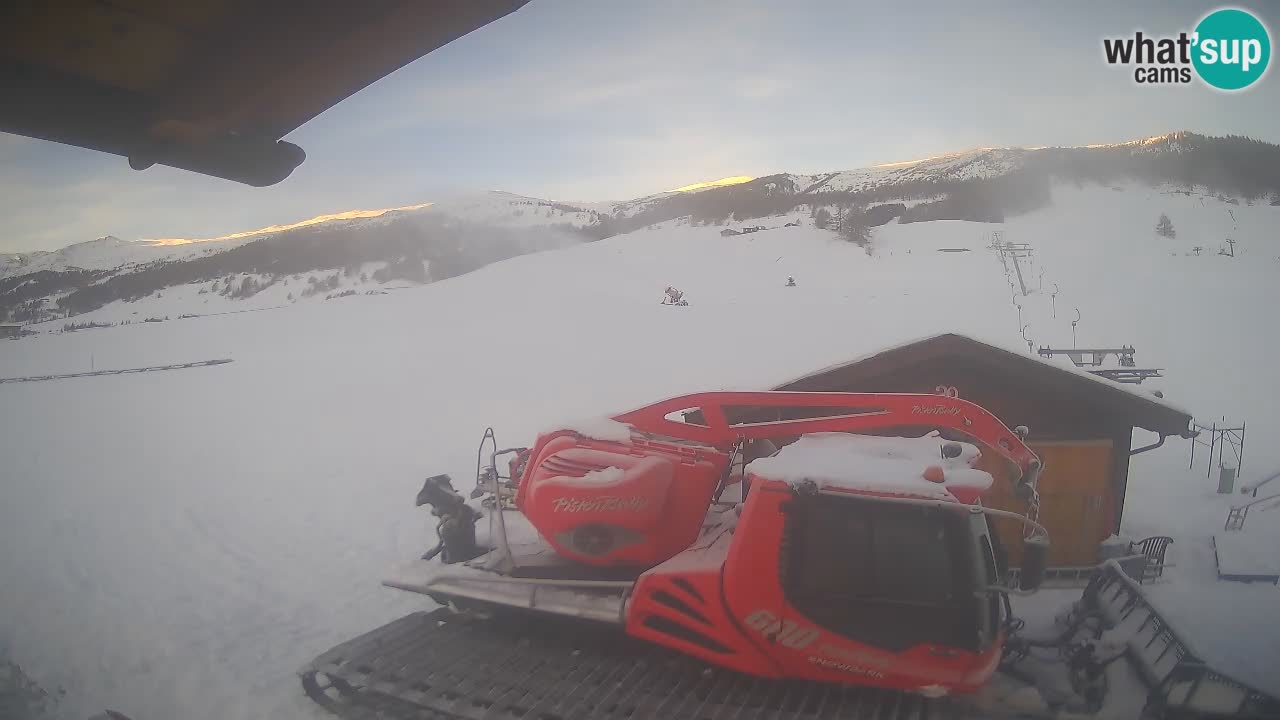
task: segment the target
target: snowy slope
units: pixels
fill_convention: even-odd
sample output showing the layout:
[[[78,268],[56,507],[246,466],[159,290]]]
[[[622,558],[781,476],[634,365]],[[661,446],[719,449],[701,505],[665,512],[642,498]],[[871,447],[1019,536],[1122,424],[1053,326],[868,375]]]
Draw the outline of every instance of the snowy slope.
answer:
[[[274,279],[269,276],[240,273],[224,277],[215,282],[202,282],[173,286],[134,301],[116,300],[95,310],[78,314],[68,319],[58,318],[28,325],[27,329],[35,332],[60,333],[70,324],[92,323],[110,325],[138,323],[151,318],[168,321],[196,317],[278,309],[293,303],[346,300],[345,292],[357,295],[381,294],[402,289],[413,284],[400,280],[379,282],[369,277],[387,263],[364,263],[352,277],[336,270],[313,271]],[[249,297],[239,297],[221,292],[228,285],[234,289],[248,279],[266,287]],[[333,289],[316,290],[311,282],[327,280],[338,283]]]
[[[387,226],[425,213],[438,223],[441,216],[511,232],[539,228],[574,241],[632,231],[673,219],[692,218],[700,222],[750,219],[786,208],[799,211],[811,210],[817,196],[829,212],[857,194],[880,201],[897,199],[907,206],[930,203],[922,212],[904,213],[915,221],[937,218],[991,219],[1015,215],[1042,204],[1041,184],[1051,177],[1080,179],[1136,177],[1148,181],[1190,179],[1254,197],[1274,198],[1275,188],[1253,170],[1257,160],[1280,159],[1280,147],[1243,138],[1213,138],[1182,132],[1119,144],[1069,148],[985,148],[853,170],[809,175],[779,174],[753,179],[746,175],[705,182],[624,202],[565,203],[497,191],[435,198],[434,202],[383,209],[341,211],[304,220],[202,240],[182,239],[126,241],[108,237],[51,252],[0,256],[0,319],[28,323],[91,310],[109,297],[138,297],[190,279],[192,266],[165,265],[170,261],[202,260],[195,277],[211,279],[216,275],[290,265],[319,234],[348,241],[387,238]],[[272,239],[272,246],[256,254],[264,264],[232,265],[245,255],[220,258],[216,255],[259,239]],[[398,262],[397,250],[384,244],[356,260]],[[95,270],[95,276],[50,273],[27,284],[20,276],[42,270],[60,271],[73,269]],[[1019,173],[1016,183],[980,183]],[[83,292],[89,282],[107,285],[99,292]],[[429,233],[412,232],[421,244],[430,244]],[[135,271],[152,272],[150,276],[128,276]],[[398,227],[429,221],[422,218]]]
[[[863,191],[883,186],[923,180],[964,180],[997,177],[1021,166],[1030,150],[1015,148],[984,148],[911,161],[891,163],[867,168],[814,175],[785,175],[795,183],[797,191],[805,193]]]
[[[1159,388],[1203,422],[1248,423],[1241,484],[1280,471],[1280,415],[1273,402],[1280,394],[1280,377],[1271,361],[1280,350],[1280,336],[1271,315],[1280,297],[1280,245],[1275,234],[1280,207],[1233,205],[1213,198],[1127,185],[1121,192],[1057,187],[1054,207],[1006,223],[1006,240],[1030,242],[1037,250],[1037,263],[1026,281],[1037,286],[1042,269],[1047,292],[1058,282],[1061,291],[1055,299],[1042,292],[1025,299],[1023,319],[1036,345],[1071,346],[1071,321],[1079,308],[1078,345],[1134,345],[1138,367],[1163,367],[1168,379],[1149,381],[1140,387]],[[1189,471],[1190,444],[1183,440],[1133,458],[1123,525],[1132,538],[1164,533],[1176,537],[1168,555],[1181,582],[1158,583],[1150,590],[1164,611],[1194,631],[1192,646],[1209,660],[1237,669],[1242,678],[1280,693],[1280,678],[1272,670],[1280,660],[1280,632],[1272,621],[1280,596],[1276,587],[1218,583],[1211,537],[1222,530],[1229,506],[1249,498],[1215,495],[1217,477],[1206,478],[1205,448],[1198,449],[1195,468]],[[1249,547],[1280,554],[1280,518],[1272,511],[1251,516],[1243,534]],[[1153,218],[1167,212],[1178,232],[1175,241],[1152,234]],[[1234,259],[1217,254],[1228,237],[1236,240]],[[1135,438],[1135,446],[1157,440],[1151,436]]]
[[[1007,275],[987,246],[993,225],[934,222],[879,227],[870,254],[808,225],[722,239],[718,228],[669,225],[568,249],[523,256],[431,285],[263,311],[0,341],[0,376],[124,367],[229,357],[233,364],[172,372],[0,385],[0,457],[5,458],[4,499],[0,511],[0,647],[45,687],[65,687],[62,713],[80,719],[107,705],[142,718],[321,717],[299,693],[294,671],[319,651],[424,604],[422,599],[379,587],[384,572],[421,553],[432,538],[430,516],[412,503],[423,477],[444,471],[469,488],[479,433],[493,424],[502,443],[521,443],[562,418],[605,415],[680,393],[722,388],[763,388],[909,338],[940,332],[963,332],[1013,349],[1026,348]],[[1133,186],[1122,189],[1057,187],[1054,205],[1003,224],[1006,240],[1033,244],[1037,255],[1027,281],[1060,291],[1025,297],[1022,323],[1035,344],[1068,343],[1077,306],[1080,344],[1133,344],[1139,363],[1166,367],[1166,397],[1203,415],[1250,422],[1244,477],[1280,466],[1278,378],[1272,367],[1280,344],[1268,315],[1280,300],[1275,232],[1280,207],[1238,205]],[[1280,601],[1275,587],[1215,586],[1203,552],[1227,512],[1201,467],[1186,470],[1187,444],[1171,439],[1164,448],[1134,458],[1125,530],[1175,534],[1173,578],[1151,590],[1174,612],[1191,613],[1201,627],[1239,639],[1234,651],[1214,650],[1261,682],[1280,659],[1273,624],[1242,638],[1232,621]],[[1280,522],[1260,512],[1244,533],[1258,544],[1280,539]],[[1227,234],[1237,240],[1237,258],[1187,254],[1194,245],[1215,249]],[[1212,624],[1196,603],[1216,593],[1240,613],[1217,612]],[[1161,211],[1173,220],[1179,239],[1167,242],[1151,231]],[[688,308],[658,305],[667,284],[686,291]]]
[[[75,269],[98,270],[124,269],[153,262],[192,258],[212,252],[221,252],[244,242],[222,242],[175,244],[144,240],[128,242],[110,235],[95,240],[74,244],[53,252],[18,253],[0,256],[0,278],[48,270],[58,271]]]
[[[560,203],[498,191],[492,192],[464,195],[434,203],[427,211],[443,213],[471,221],[487,223],[510,227],[533,227],[567,223],[581,228],[595,221],[598,214],[580,204]]]
[[[32,332],[58,331],[69,323],[115,323],[145,318],[248,310],[308,299],[313,296],[295,283],[336,277],[339,285],[326,288],[343,292],[381,292],[385,281],[402,286],[407,281],[421,282],[466,271],[502,257],[586,241],[580,229],[597,221],[599,213],[564,204],[498,192],[453,196],[436,203],[372,211],[349,211],[282,226],[196,242],[180,239],[128,242],[109,237],[48,253],[14,256],[0,270],[0,320],[21,321]],[[254,284],[271,288],[269,293],[229,292],[226,283],[242,283],[252,271]],[[436,274],[411,271],[416,259],[439,267]],[[86,268],[93,273],[57,273]],[[250,248],[241,247],[256,240],[262,243]]]

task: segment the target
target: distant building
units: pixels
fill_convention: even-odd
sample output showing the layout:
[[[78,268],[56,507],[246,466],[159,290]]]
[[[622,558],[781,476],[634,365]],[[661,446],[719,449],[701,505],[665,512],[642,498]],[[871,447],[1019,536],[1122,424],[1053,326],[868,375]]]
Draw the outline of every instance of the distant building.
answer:
[[[21,324],[11,323],[0,323],[0,338],[13,337],[20,337],[23,331],[23,327]]]
[[[738,231],[728,228],[726,228],[720,232],[722,237],[727,237],[741,235],[742,233]]]

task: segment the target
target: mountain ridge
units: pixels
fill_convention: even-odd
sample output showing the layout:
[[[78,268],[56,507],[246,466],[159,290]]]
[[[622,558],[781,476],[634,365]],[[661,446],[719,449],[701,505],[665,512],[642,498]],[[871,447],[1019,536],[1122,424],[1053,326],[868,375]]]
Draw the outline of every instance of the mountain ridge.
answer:
[[[730,184],[702,183],[622,202],[572,204],[500,191],[458,196],[443,201],[372,211],[347,211],[205,241],[167,240],[126,241],[109,235],[54,251],[0,256],[0,321],[34,322],[86,312],[116,300],[132,301],[172,286],[213,281],[222,295],[243,300],[287,275],[299,279],[308,272],[331,289],[343,283],[342,277],[429,282],[455,276],[514,255],[615,236],[670,221],[718,225],[792,213],[839,218],[865,217],[867,226],[945,220],[995,223],[1051,204],[1053,183],[1113,185],[1127,180],[1189,193],[1196,188],[1227,203],[1280,202],[1280,146],[1239,136],[1215,137],[1180,131],[1121,143],[1074,147],[981,148],[858,169],[815,174],[779,173]]]
[[[136,244],[140,247],[163,245],[190,245],[246,238],[253,239],[306,226],[335,222],[360,222],[398,213],[428,211],[457,212],[459,203],[475,203],[475,198],[504,196],[513,200],[562,205],[589,213],[609,208],[612,216],[632,214],[635,206],[673,196],[722,190],[763,180],[786,178],[795,182],[797,194],[854,189],[856,178],[864,178],[863,187],[873,178],[895,184],[925,176],[950,180],[988,179],[1017,168],[1026,155],[1047,151],[1065,151],[1141,149],[1147,152],[1184,151],[1183,142],[1187,140],[1212,140],[1237,137],[1279,149],[1277,145],[1241,136],[1208,136],[1185,129],[1145,138],[1115,143],[1074,146],[994,146],[973,148],[916,159],[883,163],[857,168],[808,174],[783,171],[744,180],[745,176],[696,183],[627,200],[615,201],[563,201],[540,198],[503,190],[493,190],[460,196],[452,201],[432,202],[373,210],[351,209],[327,213],[297,221],[207,238],[144,238],[124,240],[108,235],[90,241],[80,241],[51,251],[25,251],[2,253],[0,257],[40,257],[105,240]],[[0,264],[0,277],[5,274],[6,267]]]

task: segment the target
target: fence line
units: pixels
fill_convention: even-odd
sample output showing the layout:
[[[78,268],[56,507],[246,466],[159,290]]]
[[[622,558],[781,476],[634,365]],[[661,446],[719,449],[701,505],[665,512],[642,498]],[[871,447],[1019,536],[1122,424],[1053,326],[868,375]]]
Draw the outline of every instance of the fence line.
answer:
[[[229,363],[234,360],[227,358],[156,366],[110,370],[104,370],[76,373],[40,375],[6,378],[0,378],[0,383],[32,382],[72,378],[141,373],[217,365]]]

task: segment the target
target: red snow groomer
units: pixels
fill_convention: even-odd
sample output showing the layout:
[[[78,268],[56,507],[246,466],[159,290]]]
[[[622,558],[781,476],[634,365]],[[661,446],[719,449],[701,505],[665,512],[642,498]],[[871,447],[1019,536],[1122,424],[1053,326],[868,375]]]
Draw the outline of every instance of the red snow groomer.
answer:
[[[532,447],[500,449],[490,428],[477,451],[477,487],[468,502],[444,474],[427,479],[417,499],[437,517],[438,544],[383,584],[428,596],[444,607],[413,613],[324,652],[300,672],[306,694],[342,717],[585,720],[744,718],[839,720],[1229,718],[1278,718],[1280,702],[1215,671],[1187,648],[1116,559],[1098,566],[1081,598],[1033,629],[1014,616],[1009,596],[1034,589],[1043,576],[1049,538],[1037,520],[1039,460],[1025,444],[1026,428],[1010,430],[981,406],[941,395],[764,392],[712,392],[675,398],[633,411],[540,434]],[[1016,519],[1025,529],[1018,587],[1010,586],[991,516]],[[1029,505],[1026,515],[984,507],[982,497],[1003,464],[1001,475]]]
[[[983,685],[999,663],[1002,638],[995,539],[987,520],[990,514],[1013,516],[1036,528],[1034,555],[1042,559],[1048,538],[1033,520],[980,505],[993,476],[974,467],[984,450],[1006,461],[1016,482],[1033,494],[1040,462],[1020,436],[982,408],[963,400],[935,395],[769,392],[713,392],[679,397],[617,416],[542,434],[531,448],[497,449],[490,430],[480,451],[492,450],[473,497],[488,493],[490,530],[479,544],[471,527],[479,513],[463,502],[443,475],[429,480],[418,500],[440,515],[440,544],[420,562],[386,584],[430,596],[443,604],[489,612],[511,608],[620,624],[628,635],[743,673],[770,678],[798,678],[936,693],[967,692]],[[854,433],[940,430],[920,437],[886,437]],[[506,456],[511,475],[499,475],[498,458]],[[946,436],[975,440],[979,447]],[[1029,566],[1023,580],[1035,582]]]
[[[982,685],[998,666],[1002,638],[993,588],[1000,583],[987,514],[979,499],[994,480],[976,467],[979,448],[933,434],[914,438],[849,434],[890,429],[941,428],[977,441],[1011,466],[1015,480],[1032,490],[1041,463],[1019,435],[973,403],[937,395],[727,392],[679,397],[593,424],[543,434],[529,451],[517,451],[514,505],[558,559],[539,574],[508,539],[511,561],[532,584],[541,574],[561,588],[623,574],[616,603],[601,606],[597,592],[563,612],[619,621],[628,634],[743,673],[937,692],[970,691]],[[447,601],[478,601],[535,609],[519,584],[470,583],[466,575],[441,574],[417,589]],[[697,423],[672,419],[682,413],[696,413]],[[736,420],[792,414],[795,419]],[[1045,550],[1047,538],[1040,527],[1036,545]]]

